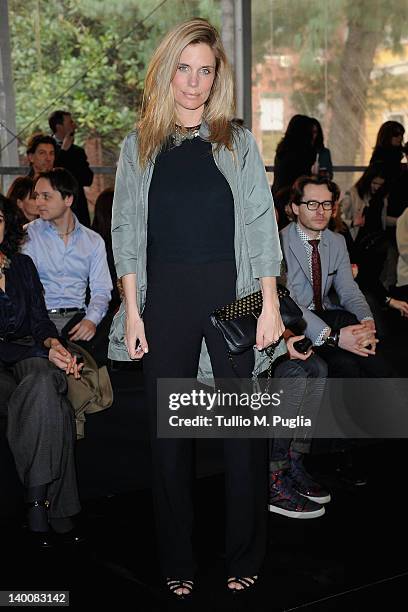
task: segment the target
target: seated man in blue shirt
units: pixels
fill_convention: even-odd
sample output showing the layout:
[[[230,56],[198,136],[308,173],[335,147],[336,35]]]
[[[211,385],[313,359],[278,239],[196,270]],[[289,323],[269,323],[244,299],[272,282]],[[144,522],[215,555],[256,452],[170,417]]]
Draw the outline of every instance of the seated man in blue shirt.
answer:
[[[98,234],[82,225],[71,210],[77,191],[77,182],[67,169],[55,168],[48,172],[40,173],[35,185],[35,194],[40,218],[35,220],[27,225],[28,239],[23,248],[23,252],[31,257],[36,266],[45,291],[45,300],[49,315],[63,337],[67,332],[70,340],[82,343],[96,358],[94,349],[97,329],[106,314],[111,297],[112,283],[109,271],[104,241]],[[86,297],[88,284],[90,291],[90,300],[86,307]]]

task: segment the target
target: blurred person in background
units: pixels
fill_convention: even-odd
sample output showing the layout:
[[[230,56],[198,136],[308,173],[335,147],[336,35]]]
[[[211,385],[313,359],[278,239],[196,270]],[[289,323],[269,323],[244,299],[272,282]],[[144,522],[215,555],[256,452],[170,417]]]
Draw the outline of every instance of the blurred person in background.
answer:
[[[295,180],[301,176],[309,176],[312,172],[312,167],[316,159],[316,151],[313,144],[313,122],[310,117],[298,114],[291,117],[284,136],[279,143],[277,147],[274,163],[274,181],[272,187],[272,191],[276,207],[279,214],[279,229],[285,227],[289,222],[285,208],[289,202],[289,197],[290,191]]]
[[[358,266],[357,282],[375,313],[378,323],[382,320],[380,309],[386,306],[396,309],[404,316],[408,316],[408,304],[404,301],[393,299],[381,281],[381,276],[387,257],[389,246],[386,227],[396,226],[397,219],[388,215],[388,193],[387,168],[381,163],[373,163],[364,172],[360,178],[352,188],[346,192],[340,204],[342,218],[348,229],[353,242],[351,253],[351,261]]]
[[[408,205],[408,180],[407,167],[405,163],[401,163],[404,155],[403,138],[405,132],[405,128],[401,123],[394,121],[386,121],[380,128],[377,137],[376,143],[370,163],[377,162],[382,163],[385,169],[385,177],[388,183],[388,204],[387,215],[395,220],[394,223],[387,223],[387,234],[390,244],[394,247],[393,252],[388,254],[394,256],[392,265],[395,266],[397,256],[395,232],[396,219],[400,216]],[[389,278],[389,284],[395,283],[395,274]]]
[[[17,177],[10,186],[7,194],[7,198],[14,202],[18,208],[21,214],[21,220],[23,224],[27,223],[34,220],[39,216],[38,213],[36,201],[33,195],[34,184],[33,181],[30,177],[26,176],[27,177]]]
[[[35,133],[30,139],[28,143],[26,152],[30,167],[28,175],[34,182],[41,172],[48,172],[53,168],[56,155],[56,143],[52,137],[41,133]]]
[[[81,224],[90,227],[90,219],[87,200],[83,187],[92,185],[93,177],[93,172],[90,168],[85,150],[74,143],[75,137],[75,131],[77,126],[70,112],[63,110],[57,110],[50,115],[48,121],[56,146],[56,159],[55,166],[64,168],[70,171],[77,181],[78,185],[78,194],[76,198],[73,210]]]
[[[391,179],[398,175],[400,171],[400,164],[403,157],[403,149],[402,145],[405,128],[401,123],[394,121],[388,121],[382,124],[378,132],[374,149],[370,161],[370,165],[376,162],[381,163],[385,168],[387,179]]]

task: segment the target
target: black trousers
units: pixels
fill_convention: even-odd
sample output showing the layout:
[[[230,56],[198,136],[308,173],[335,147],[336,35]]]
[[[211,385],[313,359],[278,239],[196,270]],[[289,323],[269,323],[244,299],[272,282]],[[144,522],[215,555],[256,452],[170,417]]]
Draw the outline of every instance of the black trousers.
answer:
[[[156,432],[157,379],[162,377],[173,378],[196,378],[201,346],[204,337],[208,348],[215,378],[233,378],[237,376],[232,370],[222,336],[211,324],[209,315],[214,309],[235,299],[236,273],[234,261],[199,265],[167,264],[155,262],[148,268],[148,289],[144,320],[149,352],[144,358],[145,387],[149,409],[153,460],[153,490],[160,561],[164,576],[190,579],[194,576],[195,566],[192,544],[193,517],[192,482],[194,476],[193,461],[193,439],[158,439]],[[266,440],[257,439],[224,439],[226,530],[226,561],[229,575],[251,575],[257,573],[263,560],[266,544],[267,470]],[[253,367],[253,352],[249,351],[235,358],[240,376],[250,378]],[[216,521],[218,517],[213,515],[209,520]]]
[[[19,477],[25,487],[48,485],[47,494],[50,504],[48,514],[50,518],[64,518],[77,514],[81,509],[78,495],[74,457],[75,429],[72,406],[66,397],[67,384],[64,372],[58,369],[46,359],[37,357],[23,360],[12,366],[5,366],[0,363],[0,403],[8,406],[7,437]]]
[[[371,402],[383,398],[384,405],[396,406],[397,414],[401,414],[403,409],[400,396],[394,385],[384,385],[381,379],[395,377],[395,373],[382,354],[380,342],[376,349],[376,354],[363,357],[337,347],[320,346],[315,348],[316,353],[328,364],[328,378],[342,378],[347,379],[366,378],[371,379],[369,385],[362,385],[361,393],[367,406]],[[346,410],[358,412],[358,406],[355,401],[355,396],[345,381],[340,394],[336,394],[336,388],[330,390],[330,399],[334,410],[339,410],[340,415]],[[347,311],[338,310],[326,311],[317,313],[332,329],[340,329],[346,326],[360,323],[355,316]],[[345,440],[333,440],[331,445],[332,451],[349,449],[362,443],[354,438]],[[372,379],[379,379],[378,382]]]
[[[328,364],[328,374],[329,378],[384,378],[393,376],[392,368],[388,365],[381,353],[381,348],[376,348],[376,354],[363,357],[337,347],[320,346],[315,348],[315,352]],[[322,319],[333,329],[340,329],[345,326],[360,324],[355,316],[345,311],[337,310],[326,310],[316,314]]]

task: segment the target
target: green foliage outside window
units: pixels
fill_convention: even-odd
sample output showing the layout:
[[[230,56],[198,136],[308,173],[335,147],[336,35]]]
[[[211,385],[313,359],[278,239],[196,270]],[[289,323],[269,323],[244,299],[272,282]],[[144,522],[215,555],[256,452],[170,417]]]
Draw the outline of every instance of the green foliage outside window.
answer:
[[[118,146],[123,137],[134,125],[141,100],[145,70],[152,52],[161,36],[173,25],[192,16],[206,17],[219,26],[220,20],[219,2],[215,0],[114,0],[52,0],[9,0],[12,55],[16,101],[17,128],[19,132],[29,125],[20,138],[25,142],[34,131],[49,131],[47,116],[57,108],[70,110],[79,126],[76,141],[81,145],[88,136],[102,137],[104,151],[116,158]]]

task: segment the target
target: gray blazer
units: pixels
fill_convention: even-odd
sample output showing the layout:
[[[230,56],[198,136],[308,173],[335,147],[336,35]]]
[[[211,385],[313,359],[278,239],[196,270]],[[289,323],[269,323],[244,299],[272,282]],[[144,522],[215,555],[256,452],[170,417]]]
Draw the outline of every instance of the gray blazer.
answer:
[[[272,198],[263,163],[253,136],[248,130],[240,128],[235,135],[233,152],[229,151],[224,147],[218,149],[213,145],[214,160],[229,184],[233,195],[235,215],[235,259],[237,271],[236,296],[240,298],[259,290],[259,278],[266,276],[279,276],[282,258]],[[116,175],[112,220],[112,237],[113,251],[118,278],[130,273],[136,273],[137,295],[139,311],[143,313],[147,288],[147,238],[148,194],[154,166],[154,162],[141,169],[138,163],[138,145],[137,132],[133,131],[123,142]],[[124,342],[125,310],[123,302],[111,327],[108,355],[113,360],[130,360]],[[212,369],[207,349],[203,340],[199,369],[199,378],[205,380],[212,379]],[[269,360],[265,354],[255,350],[255,375],[266,369]],[[200,129],[200,136],[206,140],[209,135],[208,126],[203,122]],[[276,357],[287,350],[283,340],[275,353]]]
[[[374,318],[366,300],[352,276],[350,261],[344,237],[327,229],[323,231],[319,250],[320,254],[322,271],[322,304],[326,310],[343,309],[355,315],[359,321],[366,317]],[[315,342],[321,332],[328,325],[321,319],[307,308],[313,301],[313,287],[305,248],[296,229],[296,223],[292,222],[280,232],[281,242],[285,264],[285,274],[283,280],[290,291],[291,296],[302,310],[304,319],[306,323],[305,335]],[[332,302],[328,294],[333,288],[338,296],[339,304]]]

